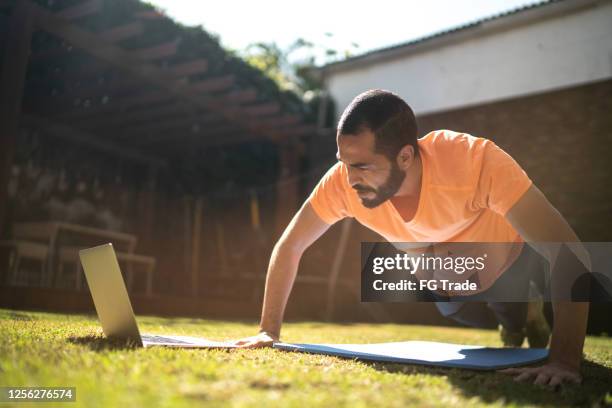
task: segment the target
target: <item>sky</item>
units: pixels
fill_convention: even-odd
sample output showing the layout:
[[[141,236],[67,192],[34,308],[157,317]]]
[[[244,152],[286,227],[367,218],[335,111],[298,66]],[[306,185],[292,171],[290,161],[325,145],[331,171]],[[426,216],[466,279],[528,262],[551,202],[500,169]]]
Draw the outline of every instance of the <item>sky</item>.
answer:
[[[209,32],[218,35],[224,47],[241,51],[250,44],[256,42],[275,42],[284,48],[301,37],[324,48],[331,48],[342,52],[349,50],[354,55],[408,41],[528,4],[538,3],[539,0],[371,0],[335,0],[286,1],[274,0],[243,1],[231,0],[214,1],[194,0],[147,0],[152,4],[161,9],[170,17],[186,25],[200,25]],[[321,56],[317,62],[323,62]]]

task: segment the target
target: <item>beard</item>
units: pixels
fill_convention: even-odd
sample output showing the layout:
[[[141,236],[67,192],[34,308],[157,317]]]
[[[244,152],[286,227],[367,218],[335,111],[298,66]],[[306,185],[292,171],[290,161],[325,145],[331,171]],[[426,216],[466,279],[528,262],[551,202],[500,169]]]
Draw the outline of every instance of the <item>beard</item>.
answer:
[[[371,192],[376,195],[372,198],[364,198],[360,197],[362,204],[367,208],[371,209],[380,205],[395,195],[404,180],[406,174],[399,167],[396,163],[393,163],[388,177],[383,184],[376,188],[357,184],[352,187],[358,192]]]

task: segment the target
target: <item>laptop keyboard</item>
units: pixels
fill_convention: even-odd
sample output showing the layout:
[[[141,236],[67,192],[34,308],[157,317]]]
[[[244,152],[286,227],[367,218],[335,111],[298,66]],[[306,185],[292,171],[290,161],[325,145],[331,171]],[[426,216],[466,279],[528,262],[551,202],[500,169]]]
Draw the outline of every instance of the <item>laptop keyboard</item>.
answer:
[[[191,344],[191,343],[184,341],[178,340],[176,339],[159,336],[146,335],[142,335],[142,340],[153,343],[165,343],[186,344]]]

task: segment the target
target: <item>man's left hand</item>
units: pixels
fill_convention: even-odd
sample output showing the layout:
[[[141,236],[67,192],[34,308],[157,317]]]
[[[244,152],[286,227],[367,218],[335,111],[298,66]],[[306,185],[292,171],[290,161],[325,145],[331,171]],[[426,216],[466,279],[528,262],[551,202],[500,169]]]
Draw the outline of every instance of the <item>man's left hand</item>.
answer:
[[[516,373],[515,381],[525,381],[534,378],[534,384],[547,386],[554,388],[565,382],[581,383],[582,378],[578,370],[560,363],[551,362],[539,367],[533,367],[511,368],[500,370],[498,371],[505,374],[515,375]]]

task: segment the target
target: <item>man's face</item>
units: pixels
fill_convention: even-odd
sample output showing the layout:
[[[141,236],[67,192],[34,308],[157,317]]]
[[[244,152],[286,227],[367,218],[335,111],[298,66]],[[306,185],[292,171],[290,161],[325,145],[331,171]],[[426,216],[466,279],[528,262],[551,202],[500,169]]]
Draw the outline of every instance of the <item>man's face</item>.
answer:
[[[391,161],[383,154],[375,153],[375,138],[372,131],[366,129],[355,135],[338,135],[337,140],[338,150],[337,159],[346,164],[348,171],[348,182],[357,192],[363,205],[368,208],[375,208],[393,196],[399,189],[405,177],[405,172],[400,168],[395,160]]]

